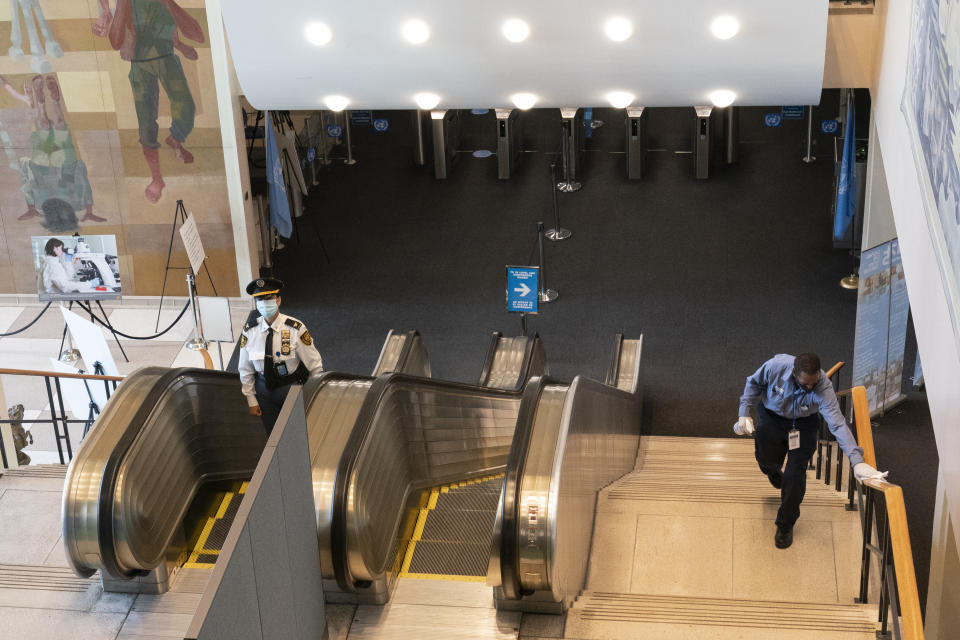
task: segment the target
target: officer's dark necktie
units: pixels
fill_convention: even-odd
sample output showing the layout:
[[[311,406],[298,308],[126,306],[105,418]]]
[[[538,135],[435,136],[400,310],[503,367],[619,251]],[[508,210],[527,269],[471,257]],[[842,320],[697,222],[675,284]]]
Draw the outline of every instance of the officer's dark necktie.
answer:
[[[264,375],[267,388],[272,390],[278,386],[278,382],[274,364],[273,347],[273,342],[274,330],[271,325],[268,329],[268,333],[265,344],[264,361]]]

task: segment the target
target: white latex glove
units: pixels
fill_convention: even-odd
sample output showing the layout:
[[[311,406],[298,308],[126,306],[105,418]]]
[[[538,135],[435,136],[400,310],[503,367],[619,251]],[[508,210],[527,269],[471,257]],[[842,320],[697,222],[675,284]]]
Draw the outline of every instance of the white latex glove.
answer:
[[[880,472],[869,464],[862,462],[854,466],[853,471],[856,479],[861,482],[868,479],[882,479],[886,477],[889,472]]]
[[[739,418],[738,422],[733,427],[734,432],[738,435],[753,435],[755,431],[754,423],[752,418],[748,416],[744,416]]]

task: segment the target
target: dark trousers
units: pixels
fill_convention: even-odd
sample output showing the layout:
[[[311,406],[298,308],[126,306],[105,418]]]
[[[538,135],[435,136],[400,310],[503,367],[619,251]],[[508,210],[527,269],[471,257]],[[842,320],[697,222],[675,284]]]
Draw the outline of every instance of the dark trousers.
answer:
[[[755,436],[755,456],[761,470],[768,475],[780,473],[782,468],[781,504],[776,521],[777,526],[793,527],[800,514],[800,505],[805,495],[807,466],[816,448],[819,422],[819,414],[793,420],[767,410],[763,405],[759,404],[757,409],[758,419]],[[789,450],[788,434],[795,424],[800,434],[800,445],[798,449]]]
[[[287,385],[271,390],[267,389],[265,378],[262,374],[257,374],[255,382],[255,394],[261,409],[262,414],[261,418],[268,435],[271,433],[276,422],[285,399],[291,385]]]

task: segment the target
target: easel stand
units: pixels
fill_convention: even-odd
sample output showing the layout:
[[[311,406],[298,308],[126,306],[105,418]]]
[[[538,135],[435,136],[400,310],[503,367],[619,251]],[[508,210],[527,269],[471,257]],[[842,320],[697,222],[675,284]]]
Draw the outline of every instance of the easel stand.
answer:
[[[116,342],[118,347],[126,362],[129,362],[129,359],[123,348],[118,335],[115,330],[99,300],[95,300],[96,303],[103,317],[103,321],[106,326],[113,336]],[[92,305],[85,305],[82,301],[76,300],[71,300],[67,308],[71,310],[75,302],[90,315],[91,322],[95,322],[92,310]],[[59,353],[63,353],[63,347],[67,336],[68,328],[66,322],[62,334],[61,344]]]
[[[159,331],[159,324],[167,279],[169,270],[190,270],[191,266],[171,266],[170,264],[172,253],[172,248],[176,232],[178,221],[181,225],[186,222],[187,214],[182,200],[177,200],[172,225],[167,257],[164,272],[163,284],[162,286],[155,331]],[[218,295],[211,276],[204,261],[204,270],[212,287],[214,296]]]
[[[100,413],[100,409],[95,400],[91,391],[87,380],[83,378],[83,383],[86,389],[89,399],[89,410],[87,419],[84,425],[83,437],[85,438],[96,419]],[[106,375],[102,365],[98,360],[94,364],[94,375]]]

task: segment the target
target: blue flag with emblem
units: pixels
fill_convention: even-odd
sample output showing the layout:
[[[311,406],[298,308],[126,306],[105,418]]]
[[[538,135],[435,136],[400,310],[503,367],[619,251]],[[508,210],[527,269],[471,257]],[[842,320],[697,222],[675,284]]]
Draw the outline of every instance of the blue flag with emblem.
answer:
[[[270,218],[271,224],[276,228],[279,235],[284,238],[291,238],[293,227],[281,162],[270,112],[266,111],[264,116],[266,124],[265,130],[266,162],[266,175],[269,186]]]
[[[844,133],[844,141],[836,207],[834,233],[834,240],[842,240],[845,236],[854,217],[858,206],[858,190],[856,178],[856,168],[855,113],[853,96],[851,95],[848,104]]]

